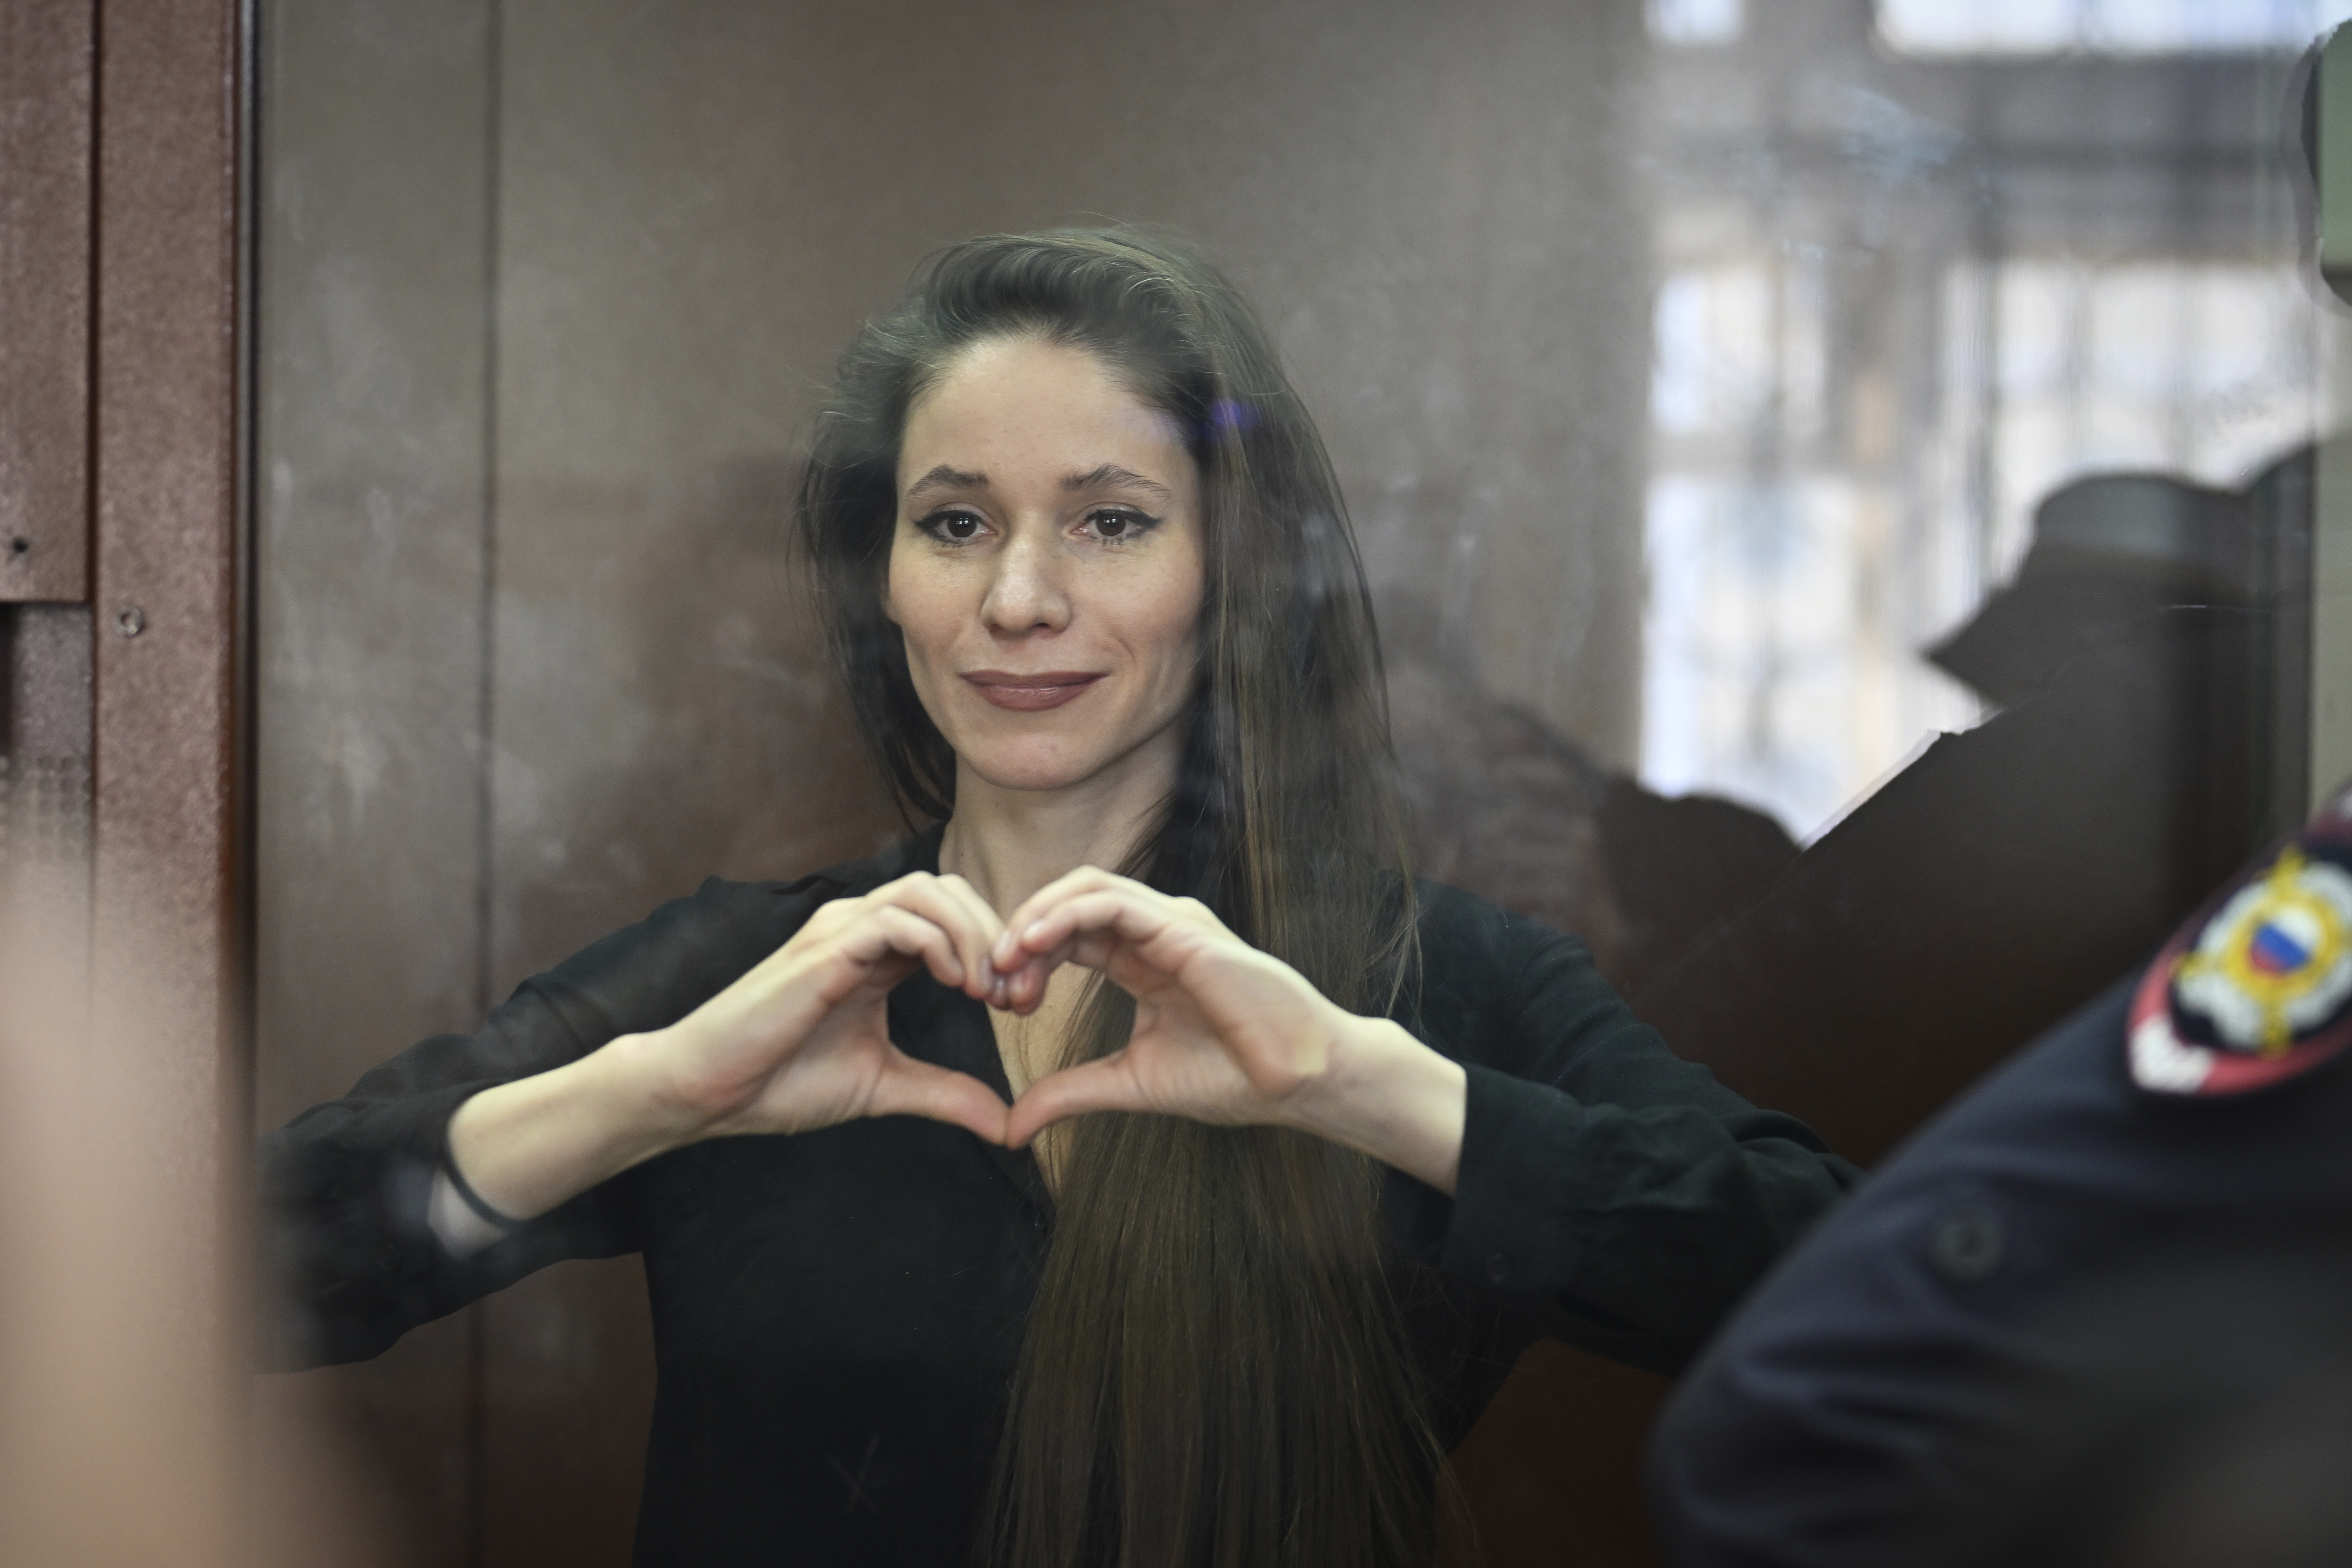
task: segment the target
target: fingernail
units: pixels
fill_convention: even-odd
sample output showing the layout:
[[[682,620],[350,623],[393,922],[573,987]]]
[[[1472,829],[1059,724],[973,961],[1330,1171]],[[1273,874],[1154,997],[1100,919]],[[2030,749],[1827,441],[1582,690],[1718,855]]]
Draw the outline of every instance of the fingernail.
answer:
[[[1042,920],[1032,923],[1024,932],[1024,942],[1034,941],[1045,929],[1045,923]]]

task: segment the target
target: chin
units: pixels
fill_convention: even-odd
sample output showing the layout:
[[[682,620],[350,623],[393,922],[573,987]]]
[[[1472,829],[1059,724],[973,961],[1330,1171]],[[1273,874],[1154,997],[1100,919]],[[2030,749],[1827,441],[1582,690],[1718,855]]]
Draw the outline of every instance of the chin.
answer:
[[[1082,784],[1100,770],[1101,759],[1072,760],[1066,755],[1045,756],[998,755],[961,755],[964,768],[982,781],[999,789],[1040,792],[1054,791]]]

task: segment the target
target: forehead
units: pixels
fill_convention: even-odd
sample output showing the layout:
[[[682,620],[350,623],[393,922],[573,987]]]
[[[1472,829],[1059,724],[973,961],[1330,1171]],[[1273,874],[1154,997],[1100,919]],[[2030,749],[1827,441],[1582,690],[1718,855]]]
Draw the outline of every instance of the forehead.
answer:
[[[1090,469],[1112,462],[1172,483],[1191,477],[1192,462],[1175,419],[1139,397],[1100,357],[1084,349],[1033,338],[984,341],[963,351],[910,407],[901,445],[898,483],[940,463],[1004,478],[1028,468]]]

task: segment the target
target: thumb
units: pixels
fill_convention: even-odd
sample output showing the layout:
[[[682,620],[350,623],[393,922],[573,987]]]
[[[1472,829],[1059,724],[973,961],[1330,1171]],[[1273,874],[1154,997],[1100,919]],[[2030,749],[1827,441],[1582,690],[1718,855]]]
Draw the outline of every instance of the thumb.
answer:
[[[1008,1106],[992,1089],[968,1074],[917,1060],[893,1049],[891,1060],[877,1082],[866,1115],[912,1114],[963,1127],[988,1142],[1005,1143]]]
[[[1067,1118],[1100,1110],[1138,1110],[1146,1109],[1122,1059],[1124,1051],[1054,1072],[1032,1082],[1012,1106],[1004,1129],[1004,1142],[1011,1147],[1023,1147],[1046,1126]]]

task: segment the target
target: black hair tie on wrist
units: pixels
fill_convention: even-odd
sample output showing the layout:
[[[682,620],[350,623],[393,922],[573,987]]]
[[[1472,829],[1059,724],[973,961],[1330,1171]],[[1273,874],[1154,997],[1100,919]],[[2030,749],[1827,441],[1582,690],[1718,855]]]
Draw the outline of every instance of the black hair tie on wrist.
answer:
[[[459,1170],[453,1157],[445,1156],[441,1165],[457,1195],[484,1221],[504,1232],[514,1232],[528,1222],[507,1215],[491,1205],[477,1193]]]

